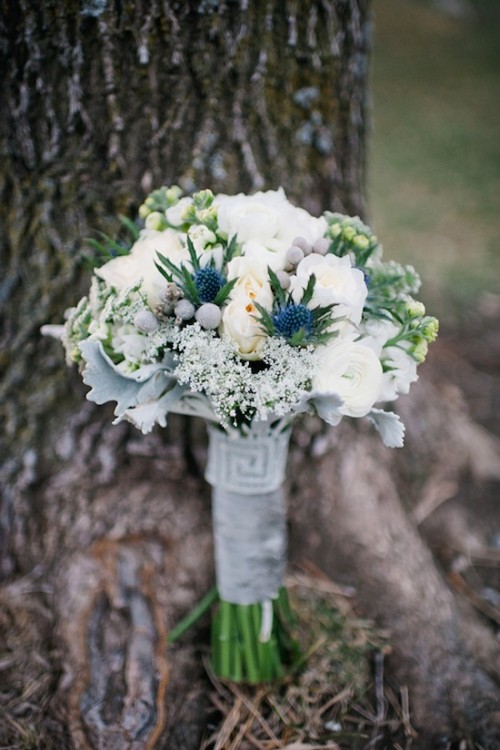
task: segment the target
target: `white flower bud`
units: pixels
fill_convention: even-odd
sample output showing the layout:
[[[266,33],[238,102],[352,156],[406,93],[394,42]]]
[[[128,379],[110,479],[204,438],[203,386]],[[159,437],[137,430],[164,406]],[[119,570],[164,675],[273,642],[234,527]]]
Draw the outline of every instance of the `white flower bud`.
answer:
[[[410,350],[414,358],[419,365],[424,362],[426,358],[428,351],[428,341],[422,340],[417,344]]]
[[[331,236],[329,237],[335,238],[339,236],[342,232],[342,228],[338,223],[336,224],[331,224],[328,230],[328,234]]]
[[[182,195],[182,191],[180,187],[174,185],[167,189],[165,193],[168,202],[172,205],[176,203]]]
[[[287,250],[285,258],[287,265],[296,266],[304,257],[304,252],[299,246],[293,245]]]
[[[277,270],[276,275],[282,288],[282,289],[287,290],[290,286],[290,278],[289,274],[284,271],[278,271]]]
[[[365,250],[368,248],[369,244],[369,238],[364,235],[357,235],[354,240],[354,244],[357,249],[361,250]]]
[[[145,221],[145,225],[147,229],[156,230],[160,230],[164,228],[164,218],[162,214],[158,211],[153,211],[146,217]]]
[[[302,249],[305,256],[310,254],[312,251],[312,246],[307,241],[304,237],[299,236],[294,239],[291,246],[296,246]]]
[[[326,255],[331,245],[331,241],[327,238],[322,237],[316,240],[313,244],[313,252],[320,255]]]
[[[177,318],[179,318],[182,320],[189,320],[193,318],[195,314],[195,307],[188,299],[182,299],[175,305],[174,312]]]
[[[209,208],[206,208],[198,210],[197,215],[198,219],[204,224],[211,224],[216,221],[217,217],[217,209],[213,207]]]
[[[425,315],[425,306],[419,301],[412,299],[407,300],[406,308],[409,316],[413,318],[422,317]]]
[[[134,319],[135,326],[140,332],[145,333],[151,333],[155,331],[158,327],[158,321],[155,315],[151,311],[143,310],[138,312]]]
[[[200,323],[201,327],[207,330],[218,328],[222,318],[222,314],[220,308],[216,305],[212,303],[205,303],[196,311],[195,318]]]

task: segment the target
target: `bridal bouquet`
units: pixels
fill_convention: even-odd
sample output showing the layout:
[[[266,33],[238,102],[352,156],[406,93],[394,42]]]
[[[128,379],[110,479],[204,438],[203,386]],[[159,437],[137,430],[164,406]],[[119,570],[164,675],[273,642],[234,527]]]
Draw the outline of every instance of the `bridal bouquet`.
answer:
[[[202,416],[209,424],[208,480],[213,486],[213,511],[219,608],[213,622],[213,667],[220,676],[257,683],[280,676],[287,653],[293,652],[292,617],[282,583],[286,558],[285,513],[282,489],[291,421],[296,414],[309,412],[336,426],[344,417],[369,419],[389,448],[403,445],[404,428],[397,415],[382,406],[408,391],[427,352],[428,343],[436,339],[438,323],[414,297],[420,280],[412,267],[382,261],[382,249],[372,231],[356,217],[327,212],[319,219],[290,203],[282,190],[231,196],[203,190],[188,197],[177,186],[155,190],[139,209],[143,230],[124,220],[133,237],[130,247],[105,237],[92,245],[98,256],[89,294],[68,312],[62,338],[69,361],[78,364],[95,403],[116,402],[115,422],[128,421],[147,434],[156,424],[164,428],[169,411]]]

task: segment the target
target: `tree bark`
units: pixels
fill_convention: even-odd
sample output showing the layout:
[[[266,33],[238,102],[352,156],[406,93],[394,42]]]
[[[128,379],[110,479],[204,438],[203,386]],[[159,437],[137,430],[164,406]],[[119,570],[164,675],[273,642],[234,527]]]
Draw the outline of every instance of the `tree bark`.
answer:
[[[38,4],[3,0],[0,27],[2,81],[0,212],[2,220],[2,380],[0,400],[4,429],[0,531],[4,599],[14,612],[21,599],[44,613],[33,620],[29,655],[46,660],[55,679],[43,689],[56,697],[43,705],[48,735],[62,748],[197,747],[203,723],[203,675],[196,644],[188,640],[165,655],[164,634],[211,584],[212,566],[208,491],[195,470],[204,456],[204,439],[197,424],[173,418],[167,430],[142,439],[128,426],[111,427],[109,410],[85,403],[78,375],[64,370],[60,348],[37,333],[44,322],[56,322],[87,288],[89,277],[77,261],[85,238],[99,230],[116,232],[116,213],[133,214],[147,191],[163,183],[177,183],[187,190],[209,186],[217,193],[284,187],[290,197],[316,214],[325,209],[363,214],[370,18],[367,0],[234,2],[221,0],[193,2],[109,3],[103,0]],[[290,481],[293,558],[307,554],[335,577],[350,573],[368,610],[393,630],[396,673],[409,684],[420,733],[470,731],[485,748],[497,747],[498,691],[489,672],[498,676],[493,641],[471,615],[459,609],[420,534],[400,502],[403,491],[422,496],[422,474],[430,481],[444,465],[452,482],[467,468],[478,469],[452,425],[471,426],[460,409],[452,414],[435,390],[422,390],[413,403],[426,414],[409,417],[409,448],[395,456],[379,446],[376,438],[347,426],[329,433],[305,421],[298,431]],[[469,632],[482,635],[481,654],[467,643]],[[47,627],[59,647],[42,645]],[[492,477],[497,469],[493,457],[483,472]],[[10,632],[27,636],[18,624]]]

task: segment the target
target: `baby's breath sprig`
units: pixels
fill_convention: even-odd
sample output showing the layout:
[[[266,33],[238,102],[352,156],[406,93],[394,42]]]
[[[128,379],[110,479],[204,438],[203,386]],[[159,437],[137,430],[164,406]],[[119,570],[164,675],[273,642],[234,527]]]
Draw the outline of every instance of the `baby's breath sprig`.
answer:
[[[311,308],[307,306],[312,298],[316,281],[314,274],[310,276],[306,287],[299,303],[295,302],[291,293],[284,290],[277,275],[272,269],[268,268],[269,279],[274,298],[271,312],[257,302],[254,303],[259,314],[257,318],[267,336],[284,338],[287,343],[294,347],[304,347],[312,344],[316,345],[323,344],[338,334],[330,329],[335,319],[332,316],[333,304]]]

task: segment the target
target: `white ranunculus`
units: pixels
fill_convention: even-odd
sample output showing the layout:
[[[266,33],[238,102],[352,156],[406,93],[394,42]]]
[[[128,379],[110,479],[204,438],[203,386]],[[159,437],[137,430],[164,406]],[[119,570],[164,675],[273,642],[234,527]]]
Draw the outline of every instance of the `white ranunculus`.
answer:
[[[379,401],[392,401],[398,398],[398,394],[408,394],[411,384],[418,380],[417,363],[414,358],[410,356],[406,350],[407,344],[403,342],[398,346],[384,346],[387,342],[398,334],[400,329],[396,324],[390,321],[369,320],[365,325],[366,335],[362,340],[363,344],[372,348],[379,358],[385,361],[388,368],[383,377]]]
[[[338,411],[345,416],[358,417],[366,415],[378,399],[382,385],[382,367],[378,358],[372,349],[360,343],[344,340],[340,340],[317,348],[313,355],[317,361],[312,381],[312,392],[323,397],[334,393],[341,398],[343,402]]]
[[[155,266],[158,252],[177,264],[189,257],[186,249],[182,245],[178,235],[174,230],[168,229],[164,231],[143,230],[128,255],[114,258],[95,271],[96,275],[105,281],[107,285],[118,290],[133,284],[142,279],[142,290],[146,295],[150,306],[154,308],[158,305],[160,292],[164,288],[166,281]]]
[[[261,358],[261,351],[266,339],[266,335],[255,316],[257,311],[251,300],[241,293],[224,308],[220,330],[221,336],[228,336],[236,346],[238,353],[243,359],[252,360],[257,360]]]
[[[332,304],[338,305],[334,311],[334,316],[345,316],[356,325],[360,323],[367,294],[367,288],[362,270],[352,267],[349,256],[340,257],[330,254],[323,256],[313,253],[302,260],[297,267],[296,276],[291,277],[291,291],[295,301],[299,302],[310,278],[314,274],[316,282],[312,299],[308,306],[312,308]]]
[[[325,234],[327,224],[324,218],[315,218],[304,209],[295,207],[288,201],[282,188],[276,191],[259,192],[249,196],[241,194],[235,196],[217,195],[213,205],[218,207],[218,221],[219,229],[230,237],[237,235],[240,243],[255,241],[274,251],[284,253],[296,237],[301,236],[311,243]]]

